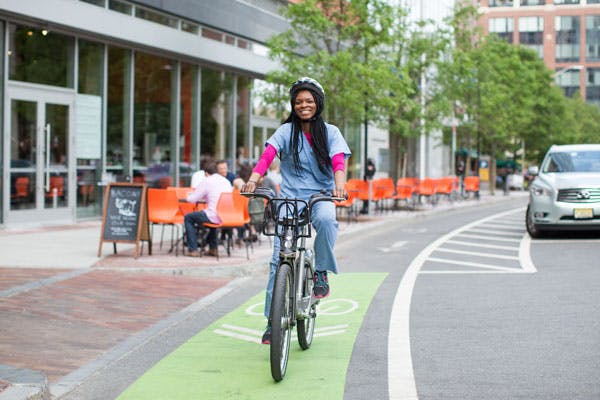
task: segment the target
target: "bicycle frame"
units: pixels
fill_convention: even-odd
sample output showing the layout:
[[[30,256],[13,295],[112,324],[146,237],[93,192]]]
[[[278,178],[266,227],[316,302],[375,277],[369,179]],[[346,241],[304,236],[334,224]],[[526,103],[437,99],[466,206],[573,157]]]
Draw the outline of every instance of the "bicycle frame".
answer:
[[[312,343],[316,314],[316,305],[320,302],[312,297],[312,282],[313,264],[312,251],[306,247],[306,239],[311,237],[311,214],[313,205],[320,201],[344,200],[322,193],[313,195],[309,201],[292,198],[278,198],[270,189],[258,188],[254,193],[242,193],[243,195],[261,197],[267,200],[264,215],[263,234],[276,237],[280,240],[279,259],[275,277],[271,308],[269,319],[272,329],[271,352],[271,372],[275,381],[282,380],[286,371],[292,327],[297,326],[299,346],[304,350],[308,349]]]

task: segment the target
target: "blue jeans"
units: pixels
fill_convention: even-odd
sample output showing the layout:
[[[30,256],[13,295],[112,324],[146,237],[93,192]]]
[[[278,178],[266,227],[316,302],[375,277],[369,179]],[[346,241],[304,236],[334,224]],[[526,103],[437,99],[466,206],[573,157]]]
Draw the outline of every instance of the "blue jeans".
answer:
[[[337,274],[338,270],[337,262],[334,253],[334,247],[337,239],[338,227],[339,225],[336,219],[336,211],[334,203],[325,201],[316,203],[313,207],[311,219],[316,236],[314,242],[315,271],[329,271]],[[273,252],[270,264],[269,280],[267,285],[264,311],[264,315],[269,318],[272,295],[277,267],[279,263],[279,258],[280,242],[277,236],[274,240]]]
[[[187,246],[190,251],[194,251],[198,249],[197,226],[201,227],[204,222],[211,222],[204,211],[196,211],[185,215],[184,222],[187,238]],[[210,249],[217,249],[217,236],[215,228],[209,228],[209,233],[207,239]]]

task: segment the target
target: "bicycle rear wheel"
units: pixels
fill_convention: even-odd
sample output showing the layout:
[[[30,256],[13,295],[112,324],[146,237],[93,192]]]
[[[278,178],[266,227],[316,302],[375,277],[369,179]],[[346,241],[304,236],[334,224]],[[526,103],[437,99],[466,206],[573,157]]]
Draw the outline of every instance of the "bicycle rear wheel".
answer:
[[[271,325],[272,333],[270,349],[270,355],[271,373],[274,380],[278,382],[282,380],[286,372],[290,346],[292,328],[291,323],[293,316],[293,292],[292,273],[290,265],[284,263],[279,266],[276,274],[271,306]]]
[[[302,350],[306,350],[311,346],[314,334],[316,314],[316,303],[313,303],[311,298],[311,305],[308,311],[308,316],[297,320],[297,335],[299,344]],[[303,297],[311,297],[314,284],[313,279],[313,271],[309,264],[305,264],[304,274]]]

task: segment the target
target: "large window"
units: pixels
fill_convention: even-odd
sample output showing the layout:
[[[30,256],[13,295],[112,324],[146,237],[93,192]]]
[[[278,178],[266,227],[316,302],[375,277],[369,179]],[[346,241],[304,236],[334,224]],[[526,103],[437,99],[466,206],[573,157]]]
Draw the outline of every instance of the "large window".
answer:
[[[586,95],[586,102],[595,104],[600,107],[600,68],[587,68]]]
[[[233,113],[232,78],[230,74],[223,71],[218,71],[207,68],[202,68],[202,77],[201,114],[201,162],[213,161],[220,159],[228,159],[230,169],[233,169],[232,160],[232,117]]]
[[[579,61],[580,57],[580,18],[577,16],[557,16],[555,19],[556,41],[556,50],[555,54],[556,62],[566,62]]]
[[[600,61],[600,16],[586,16],[586,42],[585,46],[586,50],[586,61]]]
[[[580,4],[580,0],[554,0],[554,4],[557,5],[565,5],[576,4]],[[589,3],[589,0],[588,1]]]
[[[513,1],[511,0],[489,0],[489,7],[512,7],[513,3]]]
[[[104,64],[104,45],[79,39],[78,46],[78,82],[76,136],[75,134],[77,161],[77,217],[82,217],[100,215],[101,193],[96,183],[101,180],[102,107]]]
[[[106,168],[109,180],[116,179],[122,179],[129,174],[130,165],[129,156],[130,106],[130,93],[131,81],[130,77],[131,65],[131,54],[129,50],[113,47],[109,47],[108,54],[108,82],[107,117]]]
[[[54,33],[46,29],[36,29],[22,25],[9,24],[9,47],[7,51],[9,58],[9,79],[26,82],[73,88],[74,84],[73,80],[74,38]]]
[[[580,89],[580,70],[575,69],[567,70],[561,69],[563,70],[558,70],[555,74],[555,80],[558,86],[561,87],[565,95],[569,97],[573,97]]]
[[[544,0],[521,0],[520,3],[521,6],[530,6],[541,5],[545,5],[546,1]]]
[[[135,54],[134,117],[133,154],[133,170],[135,178],[143,176],[144,181],[151,186],[160,187],[173,186],[174,170],[171,166],[175,159],[172,151],[177,150],[172,147],[172,90],[175,82],[173,74],[177,71],[172,60],[138,52]]]
[[[519,43],[522,45],[530,48],[537,52],[540,58],[544,58],[543,47],[544,21],[543,17],[531,16],[533,17],[519,17]]]
[[[197,110],[198,100],[197,82],[198,76],[198,67],[187,63],[181,63],[181,79],[180,102],[181,107],[180,114],[180,138],[179,142],[180,150],[180,183],[185,186],[189,186],[191,179],[191,174],[197,170],[199,166],[198,153],[198,114]]]
[[[495,34],[504,40],[510,43],[513,43],[514,22],[513,18],[508,18],[505,17],[501,18],[490,18],[488,22],[489,24],[489,32]]]
[[[251,111],[250,107],[252,83],[252,79],[244,77],[238,77],[236,105],[236,115],[237,119],[236,128],[236,142],[237,148],[236,161],[238,164],[236,168],[243,164],[249,164],[252,155],[250,149],[250,136],[249,132],[250,122],[250,115]]]

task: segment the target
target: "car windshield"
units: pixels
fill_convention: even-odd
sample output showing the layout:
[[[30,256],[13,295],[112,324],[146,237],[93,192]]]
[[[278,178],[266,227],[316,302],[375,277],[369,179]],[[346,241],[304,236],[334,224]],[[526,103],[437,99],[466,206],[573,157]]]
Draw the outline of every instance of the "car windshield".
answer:
[[[545,163],[543,170],[546,173],[560,173],[583,172],[600,172],[600,151],[568,151],[560,152],[551,153]]]

